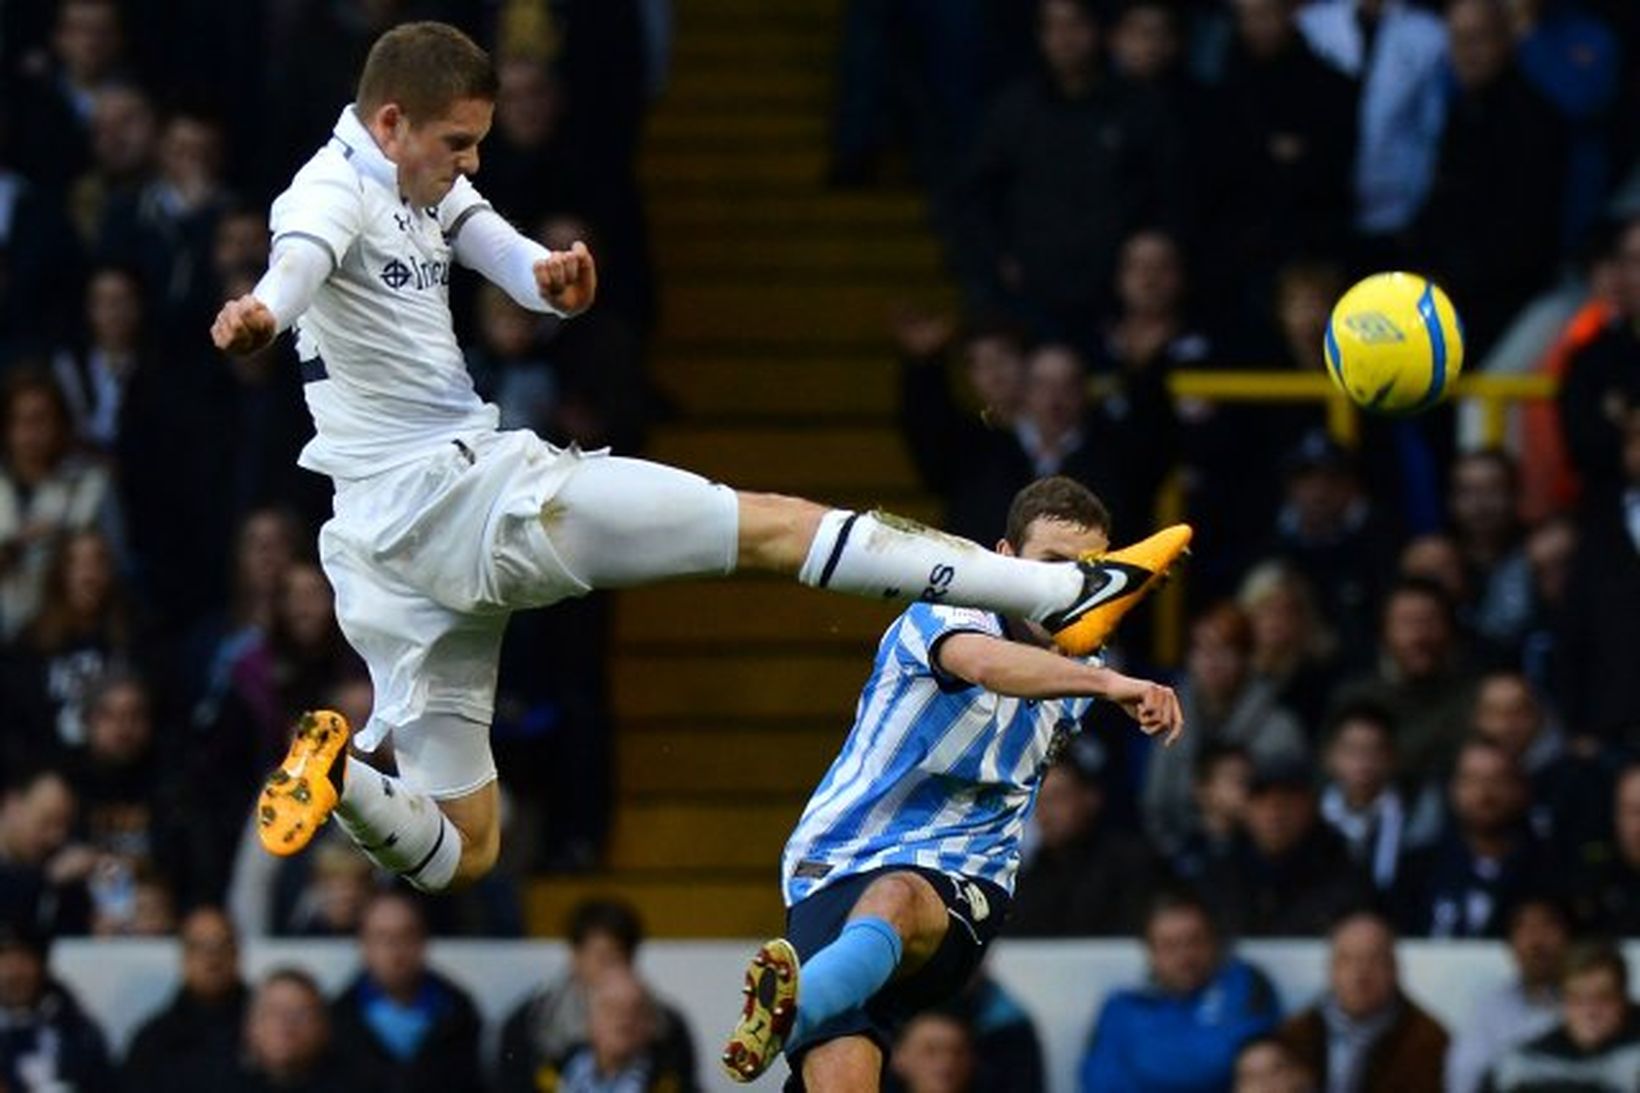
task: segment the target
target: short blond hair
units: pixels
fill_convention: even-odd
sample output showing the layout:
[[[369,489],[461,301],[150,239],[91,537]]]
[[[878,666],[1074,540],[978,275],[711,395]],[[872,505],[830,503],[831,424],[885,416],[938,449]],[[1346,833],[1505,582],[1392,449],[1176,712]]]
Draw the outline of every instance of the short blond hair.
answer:
[[[414,124],[441,117],[457,100],[477,99],[493,102],[498,94],[498,78],[489,54],[457,28],[440,22],[424,21],[401,24],[380,36],[370,50],[357,88],[356,101],[360,115],[367,117],[386,104],[397,103]]]

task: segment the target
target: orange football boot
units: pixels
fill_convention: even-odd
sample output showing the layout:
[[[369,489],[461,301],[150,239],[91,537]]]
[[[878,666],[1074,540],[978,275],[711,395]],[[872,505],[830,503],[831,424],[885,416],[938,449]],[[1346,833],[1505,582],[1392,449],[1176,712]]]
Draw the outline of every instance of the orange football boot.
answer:
[[[1078,563],[1084,573],[1083,593],[1072,607],[1043,620],[1043,625],[1052,633],[1055,644],[1064,652],[1081,658],[1095,654],[1107,641],[1119,622],[1152,588],[1167,578],[1187,552],[1194,530],[1187,524],[1173,525],[1123,549],[1085,555]]]
[[[258,834],[264,849],[277,856],[291,856],[304,848],[326,821],[338,802],[338,794],[330,776],[333,765],[344,756],[351,731],[344,717],[335,711],[321,710],[304,714],[299,720],[284,763],[267,777],[257,803]]]

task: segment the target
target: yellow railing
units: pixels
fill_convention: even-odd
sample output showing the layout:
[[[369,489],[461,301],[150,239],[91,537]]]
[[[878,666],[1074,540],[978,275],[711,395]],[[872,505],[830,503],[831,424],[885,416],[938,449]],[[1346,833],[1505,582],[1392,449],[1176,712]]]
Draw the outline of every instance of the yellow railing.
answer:
[[[1324,374],[1317,372],[1266,371],[1181,371],[1171,374],[1170,385],[1175,398],[1193,398],[1217,402],[1320,402],[1325,404],[1329,432],[1341,443],[1353,447],[1359,437],[1359,410]],[[1452,389],[1452,399],[1480,403],[1482,441],[1487,447],[1504,443],[1509,407],[1516,402],[1554,398],[1557,382],[1550,376],[1533,374],[1504,376],[1476,375],[1461,377]],[[1161,664],[1176,664],[1183,646],[1184,594],[1178,581],[1160,591],[1154,651]],[[1179,522],[1185,517],[1182,483],[1173,475],[1157,501],[1157,526]]]

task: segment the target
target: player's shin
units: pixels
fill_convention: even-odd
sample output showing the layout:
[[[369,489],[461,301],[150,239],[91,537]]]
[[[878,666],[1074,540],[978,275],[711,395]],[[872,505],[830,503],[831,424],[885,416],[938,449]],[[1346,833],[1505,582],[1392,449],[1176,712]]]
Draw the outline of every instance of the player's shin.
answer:
[[[455,876],[462,855],[462,836],[432,798],[409,789],[398,779],[382,773],[367,764],[349,756],[343,791],[334,814],[339,824],[372,861],[424,891],[437,891],[448,887]]]
[[[789,1039],[791,1044],[799,1045],[817,1028],[831,1018],[862,1005],[889,981],[899,964],[903,953],[902,941],[894,927],[883,918],[862,917],[850,921],[834,941],[820,950],[804,964],[801,975],[796,1021]]]
[[[989,551],[972,542],[885,513],[832,510],[824,515],[798,577],[802,584],[881,599],[918,600],[979,608],[1040,619],[1073,603],[1082,591],[1083,577],[1075,566],[1023,560]]]

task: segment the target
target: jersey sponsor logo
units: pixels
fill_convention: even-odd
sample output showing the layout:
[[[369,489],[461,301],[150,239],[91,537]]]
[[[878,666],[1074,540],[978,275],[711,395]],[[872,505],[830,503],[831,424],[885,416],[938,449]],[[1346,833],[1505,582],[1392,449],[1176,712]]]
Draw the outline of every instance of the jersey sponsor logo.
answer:
[[[397,292],[407,289],[423,290],[433,287],[447,285],[449,280],[449,263],[442,260],[424,260],[413,258],[407,261],[396,257],[390,259],[384,266],[380,274],[383,283]]]

